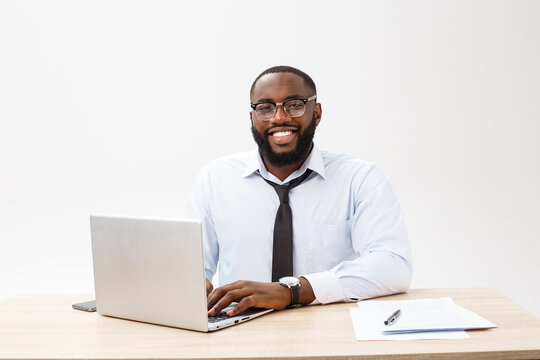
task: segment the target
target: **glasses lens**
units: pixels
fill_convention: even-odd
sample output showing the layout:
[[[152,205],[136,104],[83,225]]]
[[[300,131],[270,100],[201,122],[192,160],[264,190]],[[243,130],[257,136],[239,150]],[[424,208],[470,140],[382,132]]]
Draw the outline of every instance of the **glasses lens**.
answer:
[[[292,117],[298,117],[304,114],[305,109],[305,105],[303,101],[294,99],[286,102],[284,104],[285,111]]]
[[[275,110],[275,105],[270,103],[262,103],[264,104],[259,104],[255,107],[255,111],[257,115],[258,118],[262,120],[270,119],[274,116]]]

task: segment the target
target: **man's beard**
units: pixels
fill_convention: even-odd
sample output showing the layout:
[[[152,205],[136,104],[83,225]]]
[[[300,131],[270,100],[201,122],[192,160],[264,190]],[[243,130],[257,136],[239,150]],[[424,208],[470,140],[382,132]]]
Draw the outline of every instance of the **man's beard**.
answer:
[[[253,137],[259,148],[259,151],[262,157],[272,165],[277,167],[281,167],[289,165],[296,164],[303,162],[311,149],[312,141],[315,133],[316,127],[315,115],[313,115],[312,122],[303,130],[300,126],[297,130],[297,134],[298,138],[296,147],[291,151],[282,153],[278,153],[273,150],[268,139],[269,134],[268,133],[270,129],[266,129],[263,135],[252,126],[251,129]]]

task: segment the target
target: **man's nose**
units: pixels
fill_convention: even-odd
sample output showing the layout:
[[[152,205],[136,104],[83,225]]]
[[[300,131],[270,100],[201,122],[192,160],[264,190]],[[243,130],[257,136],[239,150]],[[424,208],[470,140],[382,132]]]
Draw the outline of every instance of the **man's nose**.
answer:
[[[279,105],[276,107],[276,111],[274,116],[272,120],[272,122],[277,123],[284,123],[290,121],[291,117],[285,112],[283,105]]]

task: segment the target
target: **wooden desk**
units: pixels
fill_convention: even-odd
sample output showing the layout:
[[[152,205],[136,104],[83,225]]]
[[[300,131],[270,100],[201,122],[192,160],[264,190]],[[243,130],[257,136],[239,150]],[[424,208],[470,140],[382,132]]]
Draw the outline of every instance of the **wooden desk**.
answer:
[[[450,296],[459,304],[478,313],[498,325],[497,329],[469,331],[470,340],[356,341],[348,308],[356,304],[340,304],[317,306],[274,312],[244,324],[208,334],[111,318],[94,313],[87,313],[71,309],[71,303],[87,300],[88,296],[61,295],[39,296],[17,296],[0,305],[0,359],[152,359],[287,358],[335,359],[339,358],[446,359],[464,359],[473,358],[494,359],[503,358],[527,359],[540,358],[540,321],[494,289],[437,289],[411,290],[406,294],[391,296],[382,299],[407,299]]]

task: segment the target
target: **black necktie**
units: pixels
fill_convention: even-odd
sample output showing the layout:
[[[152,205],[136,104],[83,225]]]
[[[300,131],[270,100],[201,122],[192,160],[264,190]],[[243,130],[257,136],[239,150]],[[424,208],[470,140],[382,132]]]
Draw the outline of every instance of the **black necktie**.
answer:
[[[308,177],[313,170],[307,169],[303,175],[289,182],[289,185],[279,185],[263,178],[263,179],[274,188],[278,195],[280,201],[275,220],[273,246],[272,275],[272,282],[278,281],[281,277],[293,275],[292,232],[292,211],[289,202],[289,191],[298,185]]]

